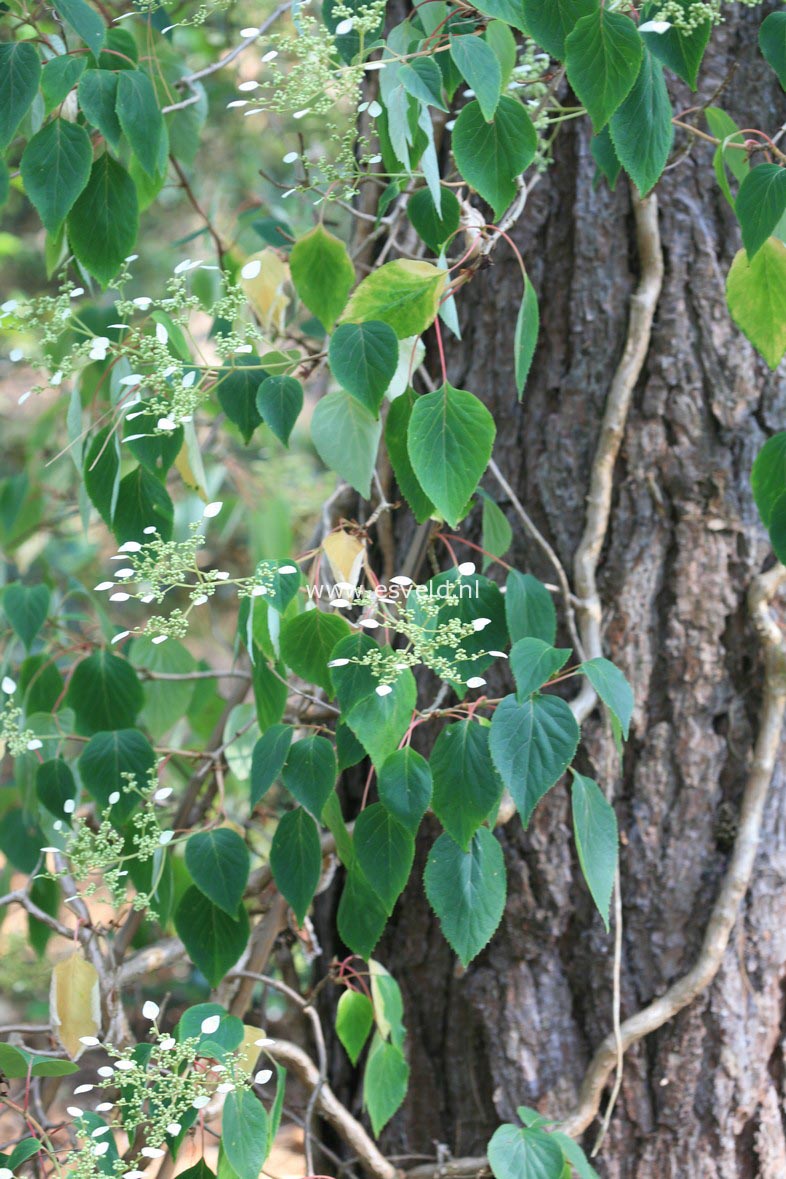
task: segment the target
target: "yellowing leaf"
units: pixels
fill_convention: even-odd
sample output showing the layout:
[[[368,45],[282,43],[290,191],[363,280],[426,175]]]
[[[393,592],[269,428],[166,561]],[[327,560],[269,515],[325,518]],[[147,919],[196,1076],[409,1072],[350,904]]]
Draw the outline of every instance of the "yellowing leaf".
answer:
[[[359,538],[346,530],[340,529],[329,534],[323,542],[322,549],[328,560],[332,574],[337,585],[354,590],[358,583],[365,555],[365,543]]]
[[[786,245],[771,236],[750,261],[744,250],[738,251],[727,277],[727,302],[732,317],[772,370],[776,368],[786,352]]]
[[[447,279],[447,272],[430,263],[404,259],[386,263],[363,280],[352,295],[342,317],[343,322],[366,322],[374,320],[387,323],[393,328],[399,339],[420,335],[434,320],[438,312],[440,299]]]
[[[248,257],[242,268],[240,282],[249,303],[256,314],[265,332],[283,332],[286,312],[290,299],[283,289],[289,280],[289,268],[272,247],[268,247]],[[258,270],[255,263],[259,263]]]
[[[266,1035],[260,1028],[243,1024],[244,1030],[243,1038],[237,1049],[237,1060],[238,1066],[247,1076],[253,1072],[262,1049],[256,1043]]]
[[[80,1041],[82,1037],[95,1037],[101,1026],[101,1012],[99,978],[95,967],[84,959],[81,950],[77,950],[69,957],[57,963],[52,972],[50,991],[50,1013],[51,1025],[60,1042],[72,1059],[77,1059],[86,1049]]]
[[[192,469],[187,444],[184,442],[175,460],[175,466],[180,475],[183,482],[190,490],[196,491],[205,502],[207,501],[207,495],[204,489],[200,485]]]

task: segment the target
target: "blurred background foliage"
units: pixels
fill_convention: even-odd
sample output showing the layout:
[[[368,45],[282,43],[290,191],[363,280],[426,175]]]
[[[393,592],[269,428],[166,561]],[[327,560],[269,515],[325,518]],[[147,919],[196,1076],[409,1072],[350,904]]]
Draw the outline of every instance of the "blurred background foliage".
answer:
[[[85,530],[77,498],[78,478],[67,453],[61,453],[67,392],[24,398],[35,378],[18,354],[35,343],[0,327],[0,406],[3,459],[0,486],[0,545],[8,559],[5,580],[37,572],[46,579],[89,581],[97,572],[110,536],[97,518]],[[309,227],[309,201],[284,199],[286,186],[292,182],[292,165],[283,163],[292,126],[268,110],[249,119],[226,105],[236,99],[238,83],[257,74],[264,41],[210,78],[209,97],[188,112],[190,134],[199,129],[187,180],[194,197],[237,263],[273,242],[286,249],[287,242],[275,231],[275,221],[300,234]],[[211,529],[212,560],[227,553],[237,574],[263,558],[295,550],[307,540],[312,521],[333,484],[313,450],[306,429],[296,430],[288,453],[263,424],[246,448],[235,431],[211,430],[208,478],[211,495],[221,495],[227,506],[219,524]],[[128,297],[161,293],[176,264],[186,255],[209,259],[215,251],[208,228],[171,167],[163,187],[142,215],[139,252]],[[47,271],[47,236],[34,209],[15,183],[0,219],[1,300],[57,291],[57,281]],[[239,2],[213,13],[203,25],[176,27],[166,34],[172,52],[188,70],[199,70],[240,40],[240,29],[260,23],[273,6]],[[191,285],[208,306],[215,299],[216,272],[198,272]],[[176,535],[183,534],[188,520],[198,518],[198,505],[185,493],[177,504]],[[203,403],[199,426],[215,427],[221,411],[213,398]],[[341,234],[347,217],[337,205],[324,222]],[[97,293],[95,307],[98,317],[111,306],[113,292]],[[328,148],[317,140],[308,141],[317,154]],[[167,23],[177,22],[178,8],[167,12]],[[205,316],[204,339],[208,339],[212,324]],[[83,403],[89,395],[89,380],[83,380]],[[314,120],[313,133],[317,135],[322,122]]]
[[[238,84],[261,73],[264,39],[213,76],[200,102],[178,116],[181,133],[193,142],[180,178],[170,165],[165,182],[141,215],[138,252],[127,296],[160,295],[175,266],[187,256],[215,262],[215,246],[207,221],[222,240],[234,265],[271,244],[286,252],[289,237],[304,232],[318,219],[309,199],[285,199],[294,171],[282,158],[298,144],[291,120],[266,110],[249,118],[227,105],[238,98]],[[25,351],[36,348],[36,340],[5,329],[0,318],[0,420],[2,432],[0,475],[0,585],[19,580],[49,585],[52,595],[46,645],[63,652],[114,630],[91,588],[106,576],[107,561],[116,546],[103,521],[87,508],[79,474],[65,445],[69,392],[58,388],[27,395],[37,376],[25,363]],[[287,450],[263,424],[246,447],[236,429],[221,429],[223,414],[215,398],[203,400],[196,426],[209,454],[205,459],[207,492],[225,503],[220,519],[212,521],[203,560],[242,577],[262,559],[303,550],[336,480],[324,468],[311,443],[307,422],[312,405],[307,403]],[[58,292],[56,266],[60,261],[16,177],[0,217],[0,302]],[[137,639],[129,652],[133,664],[168,671],[231,665],[238,651],[236,594],[220,588],[209,610],[193,614],[187,645],[171,640],[163,650]],[[210,64],[242,39],[240,29],[261,24],[275,6],[240,1],[225,7],[213,6],[204,24],[177,26],[179,17],[195,12],[193,4],[151,14],[159,28],[175,24],[165,35],[173,60],[190,73]],[[46,949],[47,936],[28,936],[28,920],[20,912],[5,922],[0,960],[0,990],[13,1011],[35,1021],[47,1010],[49,967],[38,957]],[[177,745],[207,739],[224,706],[214,679],[195,683],[163,685],[142,719],[155,739]],[[204,498],[176,478],[174,539],[187,535],[189,522],[200,519]],[[18,801],[17,787],[36,773],[33,753],[17,760],[13,780],[0,787],[0,816]],[[208,307],[217,297],[217,272],[198,271],[191,286]],[[321,118],[299,128],[315,156],[328,150]],[[93,287],[95,325],[111,322],[113,293]],[[98,363],[81,378],[82,404],[88,406],[104,369]],[[324,223],[344,237],[349,216],[336,204],[325,214]],[[176,990],[179,1002],[194,1001],[206,988],[181,977]],[[227,797],[242,795],[245,811],[247,786],[228,774]],[[144,22],[132,20],[124,29],[136,28],[140,61],[145,60]],[[170,768],[182,779],[188,778],[189,762],[174,757]],[[13,880],[13,867],[0,865],[0,892]],[[13,633],[3,619],[0,649],[13,643]],[[205,313],[201,339],[208,351],[212,324]],[[144,621],[144,608],[131,603],[131,623]],[[0,39],[11,39],[12,31],[0,15]],[[136,941],[155,939],[155,929],[149,925]],[[294,31],[286,18],[275,25],[278,33]],[[245,744],[251,747],[259,733],[253,727]],[[44,691],[41,711],[53,704]],[[7,840],[20,834],[6,824]]]

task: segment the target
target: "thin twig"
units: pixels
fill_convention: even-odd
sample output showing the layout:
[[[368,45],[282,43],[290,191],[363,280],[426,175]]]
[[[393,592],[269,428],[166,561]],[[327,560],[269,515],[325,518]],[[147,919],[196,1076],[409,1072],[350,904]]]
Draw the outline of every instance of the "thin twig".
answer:
[[[170,161],[177,175],[181,185],[191,205],[204,222],[216,249],[218,266],[222,268],[224,255],[226,252],[226,248],[220,236],[211,221],[209,216],[203,209],[199,203],[188,179],[180,163],[174,155],[170,155]]]
[[[278,19],[290,11],[292,5],[288,2],[277,7],[271,15],[265,19],[254,33],[245,38],[222,58],[212,64],[190,74],[184,76],[176,81],[175,85],[180,86],[192,87],[194,83],[217,72],[231,63],[247,48],[255,44],[258,39],[267,32]]]
[[[249,671],[241,670],[197,670],[186,673],[173,673],[161,672],[140,668],[138,672],[140,678],[147,680],[174,682],[180,681],[187,682],[209,679],[226,679],[235,678],[249,681],[253,678]]]
[[[25,1034],[29,1035],[50,1034],[51,1030],[50,1025],[32,1024],[10,1024],[8,1025],[0,1025],[0,1036],[5,1036],[13,1034]]]
[[[292,1042],[276,1039],[266,1050],[270,1056],[284,1066],[310,1091],[318,1090],[316,1106],[318,1112],[335,1130],[357,1157],[366,1172],[374,1179],[400,1179],[401,1172],[383,1156],[362,1125],[337,1098],[328,1084],[322,1080],[318,1067],[302,1048]]]
[[[187,108],[201,101],[203,95],[198,92],[193,92],[190,96],[179,101],[161,108],[161,114],[170,114]]]
[[[0,897],[0,909],[11,904],[17,904],[26,910],[28,914],[44,924],[57,933],[68,940],[73,941],[76,932],[74,928],[66,926],[56,918],[45,912],[33,903],[25,892],[19,889]],[[79,928],[80,939],[86,942],[91,935],[88,930],[83,930]]]
[[[318,1083],[314,1086],[309,1097],[304,1120],[304,1147],[306,1159],[306,1170],[311,1175],[314,1170],[313,1147],[313,1121],[321,1093],[327,1081],[327,1052],[324,1034],[319,1016],[314,1006],[286,984],[279,980],[258,972],[240,969],[232,971],[229,977],[238,977],[264,983],[282,993],[293,1002],[310,1021],[317,1054],[319,1077]]]
[[[479,1179],[492,1174],[485,1157],[465,1157],[419,1165],[406,1172],[406,1179]]]
[[[573,644],[579,658],[584,659],[583,649],[576,625],[573,603],[573,598],[565,570],[556,552],[537,527],[527,512],[510,484],[503,475],[496,461],[491,458],[488,468],[499,484],[525,528],[546,555],[555,570],[562,595],[567,622]]]

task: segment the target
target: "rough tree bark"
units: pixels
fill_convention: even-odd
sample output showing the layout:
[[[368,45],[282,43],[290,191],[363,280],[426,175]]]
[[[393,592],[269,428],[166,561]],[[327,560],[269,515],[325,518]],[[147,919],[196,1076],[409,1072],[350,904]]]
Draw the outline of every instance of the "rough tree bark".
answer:
[[[739,246],[738,230],[711,173],[711,148],[698,143],[658,185],[665,274],[649,355],[635,394],[617,467],[612,518],[599,572],[604,612],[604,653],[625,669],[638,701],[622,770],[599,712],[585,723],[581,768],[612,786],[623,842],[621,861],[623,907],[622,1016],[638,1011],[692,965],[728,858],[733,822],[756,735],[762,663],[745,604],[747,586],[769,557],[748,488],[752,459],[766,436],[786,423],[786,381],[768,372],[728,319],[723,276]],[[424,839],[413,880],[377,953],[403,986],[412,1072],[410,1096],[386,1136],[389,1153],[427,1152],[442,1142],[454,1156],[482,1154],[490,1133],[523,1102],[555,1118],[569,1113],[591,1053],[610,1029],[612,948],[579,877],[571,838],[568,796],[564,781],[548,795],[525,834],[517,817],[500,832],[509,872],[509,898],[502,924],[490,946],[464,974],[442,939],[419,882],[429,840]],[[463,343],[448,350],[448,379],[482,397],[498,421],[497,462],[569,571],[581,533],[590,469],[608,386],[623,346],[638,268],[629,189],[594,188],[587,126],[569,122],[558,140],[555,165],[534,191],[515,233],[542,305],[541,338],[523,405],[517,406],[511,366],[512,323],[520,293],[519,270],[504,245],[460,297]],[[784,1018],[786,841],[783,768],[777,768],[769,795],[754,880],[715,984],[679,1016],[627,1054],[621,1097],[597,1166],[604,1179],[782,1179],[786,1174]],[[786,115],[783,94],[757,54],[756,33],[764,12],[731,8],[702,70],[700,98],[711,95],[736,67],[718,102],[743,125],[778,126]],[[516,533],[512,563],[553,582],[554,573],[508,512]],[[696,103],[679,83],[672,88],[676,109]],[[469,520],[465,534],[477,540],[478,521]],[[487,489],[509,510],[491,478]]]

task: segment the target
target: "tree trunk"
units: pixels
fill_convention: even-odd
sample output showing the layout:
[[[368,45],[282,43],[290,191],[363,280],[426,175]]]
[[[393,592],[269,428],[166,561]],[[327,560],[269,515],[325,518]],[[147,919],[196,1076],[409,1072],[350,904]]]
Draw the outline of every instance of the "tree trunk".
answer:
[[[600,565],[604,652],[624,669],[636,692],[635,718],[621,771],[604,721],[597,709],[585,724],[580,767],[611,786],[622,835],[621,872],[623,906],[622,1015],[631,1015],[692,966],[729,856],[736,813],[756,734],[763,673],[758,641],[746,614],[745,591],[770,552],[748,490],[751,463],[764,438],[786,422],[784,378],[769,374],[730,321],[724,302],[725,273],[739,245],[738,230],[712,174],[711,147],[696,143],[657,186],[666,271],[649,354],[635,393],[616,470],[612,518]],[[415,874],[378,954],[403,987],[412,1073],[409,1098],[386,1135],[389,1152],[432,1154],[440,1142],[455,1156],[481,1154],[492,1130],[525,1103],[556,1119],[573,1106],[588,1059],[611,1027],[613,936],[606,935],[578,873],[565,782],[550,791],[525,834],[517,817],[499,831],[509,870],[509,898],[502,924],[487,950],[462,973],[422,895],[421,872],[430,838],[423,839]],[[606,395],[624,343],[638,265],[629,188],[594,187],[587,123],[567,123],[558,139],[556,162],[536,188],[514,233],[541,301],[542,335],[522,406],[516,403],[510,351],[521,276],[505,244],[459,298],[464,341],[447,352],[449,381],[481,396],[499,423],[495,459],[569,572],[583,527],[585,498]],[[783,984],[786,977],[786,927],[779,898],[786,883],[786,823],[783,808],[783,770],[778,768],[770,791],[753,882],[716,980],[689,1008],[627,1054],[621,1095],[597,1167],[604,1179],[783,1178],[786,1172],[783,1102]],[[784,116],[783,95],[757,52],[756,31],[764,13],[734,7],[704,65],[699,102],[736,70],[718,101],[742,125],[778,126]],[[488,476],[485,484],[507,513],[516,533],[511,563],[552,582],[555,574],[520,528],[498,486]],[[672,88],[676,110],[698,101],[679,83]],[[465,531],[477,540],[477,519]]]

